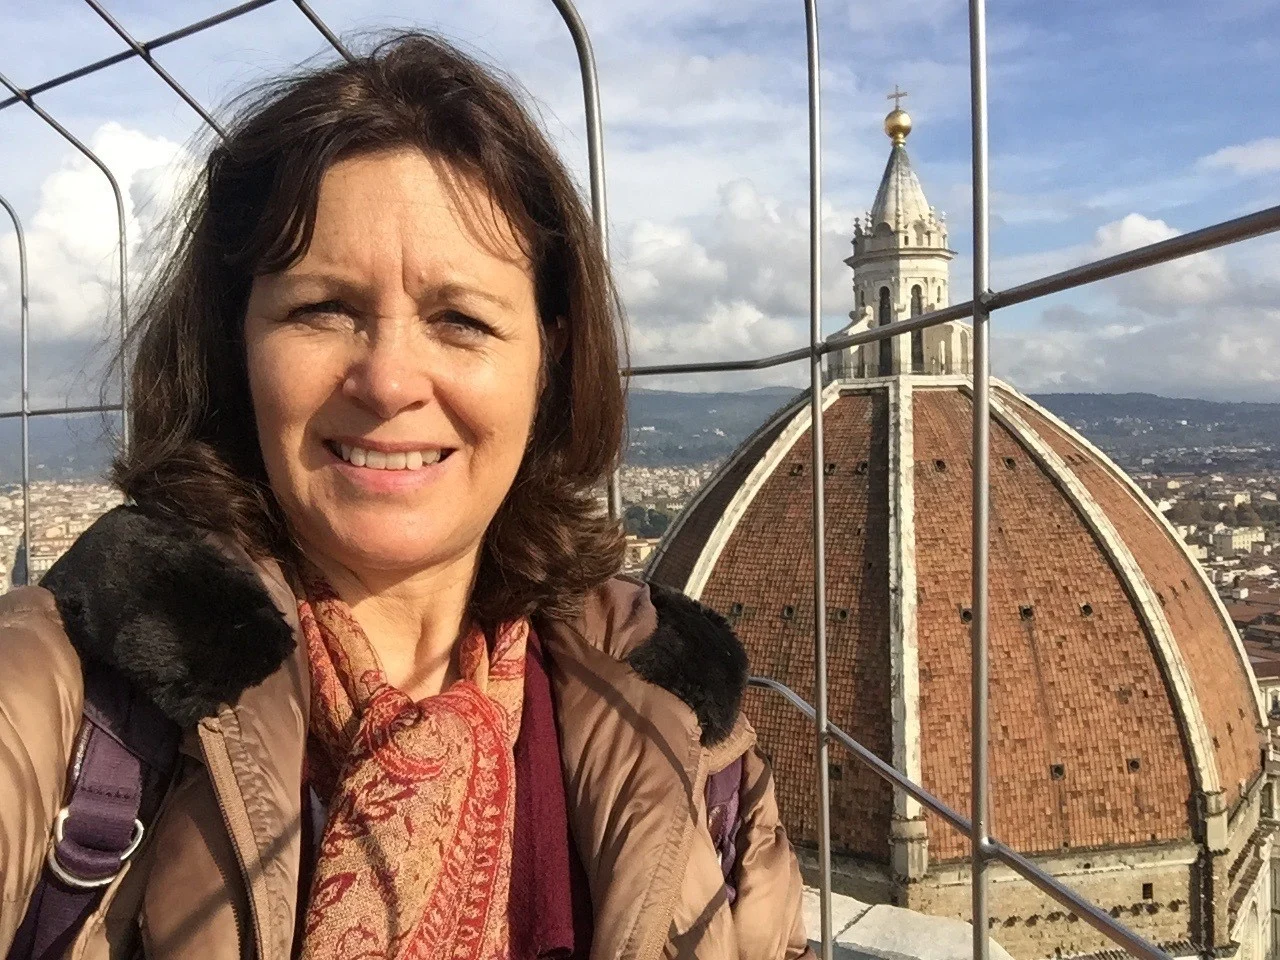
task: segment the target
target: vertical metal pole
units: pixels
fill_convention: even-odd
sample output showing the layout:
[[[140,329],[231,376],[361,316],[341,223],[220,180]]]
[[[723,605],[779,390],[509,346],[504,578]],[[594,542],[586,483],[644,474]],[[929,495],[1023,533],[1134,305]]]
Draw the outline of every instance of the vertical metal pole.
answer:
[[[598,233],[601,249],[606,262],[609,257],[609,247],[606,186],[603,153],[603,133],[596,62],[587,29],[571,0],[552,0],[570,32],[578,57],[583,87],[586,124],[592,217]],[[611,518],[622,519],[620,467],[611,474],[608,486],[608,507]]]
[[[972,668],[971,825],[973,954],[975,960],[987,960],[989,950],[987,888],[988,796],[988,643],[989,475],[989,367],[988,344],[989,231],[985,0],[969,0],[971,91],[973,242],[973,460],[972,601],[971,664]]]
[[[30,413],[29,386],[29,290],[25,239],[20,219],[12,205],[1,195],[0,202],[11,218],[14,226],[19,256],[20,306],[20,364],[21,420],[22,491],[23,501],[23,549],[24,585],[30,583],[31,559],[31,540],[29,419]]]
[[[596,62],[586,27],[571,0],[552,0],[572,35],[579,62],[584,94],[592,214],[605,258],[609,257],[609,245],[607,223],[607,203],[603,153],[603,136]]]
[[[809,157],[810,350],[814,584],[814,638],[816,749],[820,887],[821,960],[832,960],[833,950],[831,895],[831,844],[826,626],[825,577],[825,506],[822,355],[818,349],[823,339],[821,325],[821,163],[820,58],[816,0],[805,0],[808,84]]]
[[[121,398],[122,418],[121,437],[122,447],[127,451],[129,443],[128,394],[128,366],[125,354],[127,343],[128,318],[127,313],[127,257],[126,218],[122,195],[118,182],[107,166],[96,154],[38,105],[26,91],[19,88],[0,72],[0,84],[9,89],[11,93],[26,104],[31,110],[92,162],[106,177],[112,189],[116,206],[118,223],[120,332],[121,340]]]
[[[619,465],[610,475],[608,486],[608,510],[611,518],[621,520],[623,514],[621,480],[621,468]]]

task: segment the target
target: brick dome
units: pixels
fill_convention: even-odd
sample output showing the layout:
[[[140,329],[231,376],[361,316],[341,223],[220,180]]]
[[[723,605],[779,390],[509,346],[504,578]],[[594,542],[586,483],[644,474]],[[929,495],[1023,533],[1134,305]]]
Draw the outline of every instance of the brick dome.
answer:
[[[992,832],[1019,851],[1041,853],[1142,846],[1202,838],[1212,817],[1224,823],[1262,774],[1263,715],[1246,657],[1217,596],[1166,521],[1119,468],[1069,427],[1006,385],[995,383],[991,403],[990,707]],[[969,810],[971,389],[965,377],[900,377],[831,383],[825,390],[827,603],[830,709],[832,721],[958,810]],[[811,699],[813,670],[810,409],[806,394],[781,411],[738,449],[673,526],[649,565],[650,578],[683,589],[729,618],[749,649],[753,673],[774,677]],[[833,850],[860,860],[889,864],[895,841],[925,842],[930,863],[966,858],[967,839],[891,790],[837,747],[832,752]],[[812,725],[773,694],[753,690],[747,708],[775,770],[784,817],[793,840],[816,844]]]

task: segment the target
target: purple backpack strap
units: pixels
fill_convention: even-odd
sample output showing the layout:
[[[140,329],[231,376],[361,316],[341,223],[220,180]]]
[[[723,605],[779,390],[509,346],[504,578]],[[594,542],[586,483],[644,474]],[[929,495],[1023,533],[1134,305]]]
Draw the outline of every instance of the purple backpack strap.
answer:
[[[54,822],[54,841],[49,850],[44,871],[29,901],[27,911],[6,960],[48,960],[63,956],[106,890],[138,847],[166,789],[176,763],[180,731],[175,723],[113,671],[85,662],[83,721],[69,768],[67,801]]]
[[[740,811],[740,796],[743,771],[743,757],[738,757],[726,768],[709,776],[706,785],[706,792],[708,825],[720,863],[725,882],[728,902],[732,904],[736,898],[736,889],[732,880],[732,874],[737,860],[736,837],[741,824]]]

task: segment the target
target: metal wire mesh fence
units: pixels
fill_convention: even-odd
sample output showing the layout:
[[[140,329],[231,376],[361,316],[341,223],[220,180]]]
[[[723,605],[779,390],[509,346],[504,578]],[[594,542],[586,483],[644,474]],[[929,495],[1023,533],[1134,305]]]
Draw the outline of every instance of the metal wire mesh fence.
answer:
[[[973,232],[972,297],[967,301],[886,326],[826,338],[822,336],[820,204],[822,200],[819,19],[816,0],[804,0],[808,84],[810,329],[808,345],[771,356],[743,360],[633,367],[623,372],[628,378],[760,370],[804,360],[809,362],[812,423],[815,678],[812,702],[771,678],[752,677],[751,685],[775,692],[814,723],[819,806],[820,940],[823,960],[832,958],[830,807],[827,754],[834,740],[876,774],[969,836],[973,957],[988,958],[987,868],[994,862],[1005,865],[1133,955],[1154,960],[1166,954],[987,833],[988,789],[988,665],[987,661],[989,522],[989,322],[993,311],[1279,230],[1280,207],[1273,207],[999,291],[989,290],[989,197],[988,188],[985,0],[969,0]],[[967,819],[830,723],[827,707],[825,604],[825,531],[823,471],[822,362],[827,354],[967,318],[973,319],[972,414],[973,491],[971,663],[971,808]],[[36,96],[137,56],[220,136],[220,124],[153,58],[153,51],[281,0],[251,0],[149,41],[138,41],[96,0],[83,0],[127,45],[122,51],[24,90],[0,72],[0,82],[12,95],[0,101],[0,111],[22,103],[83,154],[105,175],[113,191],[117,208],[120,329],[123,342],[128,326],[126,217],[118,182],[104,162],[36,102]],[[27,257],[21,223],[12,205],[1,196],[0,202],[14,223],[20,262],[21,407],[0,413],[0,418],[22,420],[23,560],[31,568],[29,421],[33,418],[83,413],[128,412],[127,387],[122,376],[120,403],[32,410],[29,402]],[[551,0],[574,40],[583,85],[592,212],[604,252],[608,253],[607,205],[601,109],[595,61],[588,31],[571,0]],[[304,0],[290,0],[339,55],[351,60],[351,52]],[[612,515],[622,516],[621,486],[615,472],[607,496]],[[120,440],[128,444],[127,415]]]

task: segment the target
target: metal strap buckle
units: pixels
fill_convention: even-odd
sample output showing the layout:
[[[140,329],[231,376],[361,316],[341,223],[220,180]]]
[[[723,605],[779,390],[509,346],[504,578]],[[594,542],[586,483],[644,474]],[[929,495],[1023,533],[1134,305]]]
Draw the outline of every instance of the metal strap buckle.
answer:
[[[57,856],[57,846],[64,840],[66,822],[70,815],[69,807],[64,807],[59,813],[55,821],[54,828],[55,843],[50,846],[46,860],[48,867],[58,879],[70,886],[80,889],[93,889],[109,885],[119,876],[120,870],[140,845],[145,831],[143,823],[135,818],[133,835],[129,844],[120,856],[120,869],[105,877],[88,879],[79,876],[71,872],[60,863]]]

